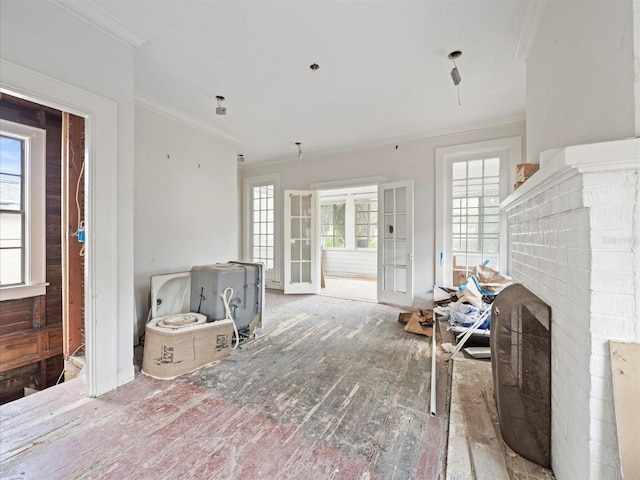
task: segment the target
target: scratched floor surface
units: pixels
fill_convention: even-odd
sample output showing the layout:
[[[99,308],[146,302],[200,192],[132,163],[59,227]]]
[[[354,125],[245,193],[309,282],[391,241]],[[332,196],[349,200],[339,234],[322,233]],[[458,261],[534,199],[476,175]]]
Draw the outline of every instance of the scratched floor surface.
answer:
[[[399,309],[388,306],[321,296],[290,296],[268,293],[262,336],[243,345],[225,360],[169,382],[137,374],[135,381],[97,399],[86,399],[81,378],[1,407],[0,479],[69,479],[80,478],[139,479],[436,479],[444,473],[451,375],[449,363],[438,360],[438,416],[429,416],[431,353],[429,338],[405,333],[397,320]]]

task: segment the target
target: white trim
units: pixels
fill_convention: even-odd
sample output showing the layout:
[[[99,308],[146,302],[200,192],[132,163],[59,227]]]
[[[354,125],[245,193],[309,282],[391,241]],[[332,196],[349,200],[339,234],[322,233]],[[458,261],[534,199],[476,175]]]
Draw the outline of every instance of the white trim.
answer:
[[[633,28],[634,46],[633,50],[634,64],[634,79],[635,101],[635,133],[636,137],[640,137],[640,0],[633,0],[632,6],[633,12]]]
[[[477,122],[458,127],[429,131],[423,131],[396,137],[385,138],[378,140],[329,149],[317,152],[309,153],[305,152],[304,160],[300,160],[296,157],[289,156],[284,158],[275,158],[263,161],[251,162],[247,161],[240,166],[241,169],[248,169],[256,167],[261,167],[272,166],[296,162],[304,162],[309,160],[337,154],[346,154],[354,152],[359,152],[363,150],[387,147],[391,148],[397,144],[409,143],[419,141],[454,135],[460,135],[484,130],[521,125],[525,122],[525,114],[505,118],[500,120]]]
[[[538,33],[540,25],[547,2],[547,0],[533,0],[528,3],[526,15],[523,23],[519,39],[514,53],[514,57],[519,60],[526,60],[530,52],[531,47]]]
[[[49,0],[55,5],[73,15],[87,24],[103,32],[132,49],[141,46],[149,40],[146,36],[126,24],[121,20],[92,1],[86,0]]]
[[[25,212],[24,238],[24,284],[6,287],[0,287],[0,300],[16,299],[42,295],[46,294],[46,131],[43,129],[0,119],[0,131],[4,135],[24,141],[25,149],[25,162],[23,175],[25,186],[24,204],[23,208]]]
[[[437,178],[435,195],[436,203],[435,227],[438,234],[435,239],[435,254],[436,258],[435,279],[435,285],[450,286],[445,281],[452,269],[450,264],[451,250],[451,224],[449,207],[451,202],[451,169],[447,167],[454,161],[480,156],[487,157],[493,155],[505,157],[507,161],[500,160],[500,197],[501,201],[506,197],[513,179],[511,172],[515,172],[515,165],[522,162],[522,137],[515,136],[506,138],[439,148],[435,149],[435,178]],[[500,270],[509,272],[509,239],[507,228],[506,218],[501,208],[500,219]]]
[[[501,210],[507,211],[540,193],[540,186],[544,185],[546,190],[573,175],[572,169],[576,169],[581,173],[599,172],[621,170],[640,170],[640,139],[633,139],[621,140],[591,144],[580,145],[546,151],[541,154],[540,161],[541,168],[514,192],[501,202]]]
[[[283,212],[282,195],[280,192],[280,173],[274,173],[257,176],[243,178],[243,190],[242,194],[243,202],[243,206],[242,210],[243,214],[242,226],[244,231],[242,244],[243,250],[243,260],[246,262],[253,262],[253,258],[251,250],[252,244],[252,223],[251,214],[252,210],[251,205],[252,200],[251,195],[251,189],[256,186],[274,184],[274,279],[267,279],[267,272],[266,265],[264,269],[265,279],[265,286],[268,288],[282,288],[282,263],[280,259],[282,249],[281,246],[282,216],[280,212]]]
[[[377,186],[387,182],[387,176],[374,176],[370,177],[365,177],[321,182],[312,183],[309,187],[313,190],[324,190],[345,189],[363,186]]]
[[[39,284],[19,285],[0,288],[0,302],[8,300],[27,298],[32,297],[45,295],[48,283],[37,283]]]
[[[175,121],[179,122],[213,136],[221,140],[235,144],[239,143],[237,138],[203,121],[186,114],[183,112],[146,95],[136,92],[134,96],[135,105],[145,108],[150,111]]]
[[[118,196],[118,139],[117,135],[118,117],[117,103],[113,101],[13,63],[0,59],[0,91],[80,116],[85,118],[86,159],[85,210],[86,227],[85,258],[85,316],[86,372],[87,393],[91,396],[99,396],[134,379],[133,361],[129,364],[119,365],[120,352],[130,352],[133,360],[133,340],[134,306],[121,305],[118,275],[121,266],[118,253],[118,218],[117,214]],[[119,306],[121,311],[131,311],[131,316],[118,317]]]

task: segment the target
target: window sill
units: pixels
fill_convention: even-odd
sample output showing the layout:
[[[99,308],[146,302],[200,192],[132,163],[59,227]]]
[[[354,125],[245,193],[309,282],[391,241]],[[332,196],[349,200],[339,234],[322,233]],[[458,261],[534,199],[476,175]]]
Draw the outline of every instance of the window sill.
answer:
[[[0,288],[0,301],[12,300],[45,295],[48,283],[41,283],[39,284],[25,285],[6,287]]]

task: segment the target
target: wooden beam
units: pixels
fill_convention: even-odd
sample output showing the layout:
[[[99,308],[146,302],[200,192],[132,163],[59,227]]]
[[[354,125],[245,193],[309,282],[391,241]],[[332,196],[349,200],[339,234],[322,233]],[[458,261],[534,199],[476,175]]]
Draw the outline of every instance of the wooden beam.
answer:
[[[84,267],[82,243],[78,241],[77,233],[83,218],[84,204],[84,179],[82,166],[84,159],[84,119],[67,113],[63,111],[62,142],[63,146],[62,165],[62,245],[63,259],[62,263],[63,281],[63,321],[65,338],[64,347],[64,352],[66,356],[72,355],[82,348],[84,336]]]

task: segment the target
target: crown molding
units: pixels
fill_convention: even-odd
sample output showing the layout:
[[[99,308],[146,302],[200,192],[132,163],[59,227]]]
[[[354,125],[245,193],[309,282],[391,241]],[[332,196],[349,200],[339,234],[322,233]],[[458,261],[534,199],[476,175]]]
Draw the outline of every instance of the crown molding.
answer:
[[[49,0],[55,5],[73,15],[93,27],[98,29],[132,49],[140,46],[149,40],[148,38],[113,15],[95,3],[91,0]]]
[[[401,143],[407,143],[431,139],[453,135],[462,135],[476,131],[504,127],[511,127],[525,124],[525,115],[520,115],[496,120],[485,121],[468,124],[461,126],[438,130],[423,131],[401,136],[391,137],[370,142],[367,142],[310,153],[305,153],[303,162],[309,160],[331,155],[357,152],[363,150],[373,149],[391,146]],[[243,170],[246,170],[294,162],[299,162],[297,155],[293,155],[283,158],[276,158],[264,161],[252,162],[246,162],[238,166]]]
[[[526,14],[514,55],[515,58],[523,61],[527,59],[532,45],[537,35],[546,5],[548,0],[531,0],[529,2]]]
[[[239,142],[237,138],[199,119],[188,115],[181,111],[162,103],[155,99],[140,93],[136,92],[134,96],[135,104],[163,116],[191,127],[196,128],[206,133],[214,136],[222,140],[236,144]]]

